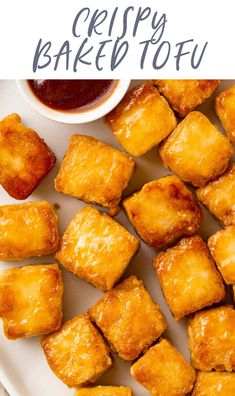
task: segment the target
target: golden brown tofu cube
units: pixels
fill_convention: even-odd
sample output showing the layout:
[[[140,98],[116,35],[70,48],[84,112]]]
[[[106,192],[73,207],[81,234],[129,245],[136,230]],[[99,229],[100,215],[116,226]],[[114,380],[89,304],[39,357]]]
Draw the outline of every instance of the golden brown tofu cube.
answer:
[[[157,255],[153,262],[164,295],[172,313],[177,320],[189,314],[220,301],[226,296],[222,279],[216,268],[205,243],[200,236],[195,236],[182,239],[178,244]]]
[[[108,349],[102,337],[95,328],[91,322],[87,313],[85,313],[74,318],[63,325],[59,330],[44,337],[41,343],[44,352],[49,365],[57,377],[70,387],[82,386],[96,381],[112,364]]]
[[[194,368],[203,371],[209,371],[213,370],[220,371],[231,371],[235,370],[235,310],[229,306],[222,306],[215,308],[213,308],[196,313],[194,317],[190,318],[188,321],[189,347],[191,354],[191,361]]]
[[[55,156],[42,139],[34,130],[27,128],[22,124],[20,116],[16,114],[11,114],[3,119],[0,123],[0,183],[10,196],[19,200],[24,200],[30,195],[40,182],[54,166],[56,161]]]
[[[178,175],[182,180],[195,186],[200,187],[204,185],[209,181],[214,179],[225,171],[228,165],[228,162],[233,153],[232,147],[228,139],[210,122],[206,116],[199,112],[192,112],[180,123],[169,137],[165,141],[160,149],[160,155],[165,165]]]
[[[132,392],[131,388],[122,386],[98,386],[96,387],[82,388],[78,390],[75,394],[75,396],[132,396]]]
[[[120,357],[128,361],[133,360],[138,357],[140,353],[149,347],[165,330],[167,326],[166,321],[157,304],[151,298],[149,294],[143,286],[143,282],[139,280],[134,276],[130,276],[112,290],[105,293],[100,299],[89,311],[90,316],[103,333],[106,338],[109,342],[112,349],[117,352]]]
[[[180,117],[184,117],[211,96],[220,83],[220,80],[154,80],[154,84],[156,84],[159,90],[165,97],[171,106],[177,113]]]
[[[134,171],[135,165],[134,160],[118,150],[92,137],[87,136],[73,135],[71,138],[69,147],[61,166],[58,174],[55,180],[55,187],[57,191],[65,194],[70,195],[89,203],[96,203],[100,205],[114,210],[118,207],[123,191],[126,187]]]
[[[235,84],[224,91],[219,93],[216,97],[215,102],[215,106],[216,112],[229,138],[234,144],[235,142]]]
[[[5,270],[0,273],[0,316],[3,320],[4,332],[7,338],[14,339],[50,333],[60,328],[62,315],[62,301],[63,285],[61,276],[61,272],[56,264],[47,265],[41,264],[39,265],[30,265],[18,268],[9,269]]]
[[[52,206],[46,201],[38,201],[12,205],[0,206],[0,260],[21,260],[33,256],[38,256],[51,254],[57,250],[59,242],[57,216]]]
[[[220,222],[224,226],[235,225],[235,163],[233,163],[222,176],[204,186],[204,187],[197,190],[197,194],[198,198],[209,210]]]
[[[217,372],[198,372],[197,377],[192,396],[230,396],[235,395],[235,373]]]
[[[224,281],[228,284],[235,284],[235,226],[230,226],[224,230],[221,230],[217,232],[208,239],[208,246],[211,253],[223,277]]]
[[[158,144],[176,127],[177,123],[174,113],[169,106],[165,98],[161,96],[155,87],[148,83],[143,83],[145,84],[138,85],[129,91],[124,98],[114,110],[106,116],[105,120],[108,125],[121,145],[126,151],[135,156],[141,156],[153,147]]]
[[[181,237],[194,234],[198,229],[201,218],[201,211],[194,197],[179,178],[175,176],[166,176],[144,185],[141,190],[128,197],[123,201],[123,205],[128,217],[136,231],[145,242],[154,247],[159,248],[176,240]]]
[[[143,386],[148,389],[151,394],[155,396],[174,396],[178,395],[182,396],[185,395],[192,390],[194,381],[195,381],[196,377],[195,371],[185,359],[181,353],[176,350],[166,339],[162,339],[159,343],[151,347],[144,356],[140,358],[137,362],[132,365],[131,370],[131,374],[135,379],[138,382]]]
[[[107,215],[91,207],[86,207],[77,213],[65,232],[62,238],[60,248],[56,255],[56,259],[69,270],[78,276],[92,284],[103,291],[111,289],[121,276],[125,270],[129,262],[139,248],[139,241],[122,226]]]

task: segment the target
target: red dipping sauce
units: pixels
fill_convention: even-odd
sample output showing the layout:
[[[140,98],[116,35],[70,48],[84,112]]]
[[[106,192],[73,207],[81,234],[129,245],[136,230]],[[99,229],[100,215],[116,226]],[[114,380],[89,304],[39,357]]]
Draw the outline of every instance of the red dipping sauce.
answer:
[[[73,110],[78,109],[79,111],[89,109],[92,107],[96,107],[107,99],[113,91],[116,84],[115,80],[28,80],[31,89],[38,99],[47,106],[57,110]]]

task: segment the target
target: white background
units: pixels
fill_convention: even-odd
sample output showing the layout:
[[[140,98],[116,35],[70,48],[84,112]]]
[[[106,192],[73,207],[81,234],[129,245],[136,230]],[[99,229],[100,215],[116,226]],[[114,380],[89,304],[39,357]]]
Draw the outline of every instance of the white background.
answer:
[[[192,1],[184,0],[144,1],[136,0],[129,1],[120,0],[116,2],[109,0],[100,0],[96,2],[92,0],[72,0],[66,1],[42,0],[38,1],[20,0],[1,0],[0,5],[1,22],[0,27],[0,48],[1,52],[0,73],[0,78],[92,78],[130,78],[130,72],[132,78],[233,78],[235,71],[235,62],[234,39],[235,32],[234,15],[234,0],[217,1],[203,0]],[[146,58],[146,67],[141,72],[139,65],[140,49],[136,43],[152,35],[149,20],[141,25],[136,39],[131,38],[131,29],[134,23],[133,12],[130,16],[127,37],[130,43],[130,48],[127,58],[112,74],[109,67],[110,50],[104,60],[104,69],[101,73],[96,70],[94,65],[80,67],[75,74],[72,69],[72,61],[82,39],[72,37],[72,27],[73,21],[79,9],[85,6],[90,6],[94,11],[97,7],[101,10],[105,8],[111,12],[117,4],[120,8],[120,12],[133,4],[136,10],[140,6],[144,7],[151,6],[153,11],[158,11],[160,15],[165,12],[168,20],[164,36],[164,40],[169,40],[172,44],[171,60],[164,69],[157,71],[152,68],[152,56]],[[53,45],[51,55],[57,53],[64,40],[70,40],[72,49],[70,69],[66,72],[63,61],[57,73],[53,70],[52,63],[49,68],[39,70],[36,76],[32,71],[33,57],[39,38],[52,41]],[[199,69],[193,70],[190,66],[190,56],[182,57],[182,66],[180,71],[176,72],[174,56],[175,52],[174,43],[194,37],[196,43],[201,47],[205,41],[209,42],[203,61]],[[105,39],[106,23],[103,24],[104,35],[91,37],[91,43],[96,49],[98,41]],[[86,37],[87,23],[82,23],[80,28],[82,36]],[[116,38],[121,24],[119,20],[112,38]],[[94,62],[95,50],[91,57]]]

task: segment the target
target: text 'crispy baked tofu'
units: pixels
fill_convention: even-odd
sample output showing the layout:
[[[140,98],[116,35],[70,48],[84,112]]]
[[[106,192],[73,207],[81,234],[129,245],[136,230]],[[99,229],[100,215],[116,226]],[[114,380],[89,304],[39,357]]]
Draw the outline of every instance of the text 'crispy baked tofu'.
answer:
[[[145,83],[136,86],[128,92],[123,99],[115,109],[104,118],[106,122],[123,148],[131,154],[138,157],[142,155],[161,142],[176,126],[177,122],[173,111],[172,111],[164,97],[159,94],[158,90],[149,83]]]
[[[134,171],[135,163],[133,159],[116,149],[92,137],[77,135],[72,135],[68,150],[63,160],[58,174],[55,180],[55,187],[57,191],[74,197],[89,203],[95,203],[108,208],[113,212],[117,210],[122,194],[128,183]]]
[[[4,270],[0,274],[0,316],[3,321],[5,336],[11,339],[34,336],[49,333],[60,328],[62,316],[62,301],[63,285],[61,276],[61,272],[56,264],[45,265],[44,263],[39,265],[30,265],[22,267]]]
[[[126,198],[123,202],[123,206],[131,223],[140,236],[145,242],[154,247],[159,248],[171,243],[181,237],[194,234],[198,229],[201,218],[201,211],[193,195],[179,178],[175,176],[166,176],[144,185],[141,190]]]
[[[0,206],[0,260],[21,260],[29,257],[47,255],[56,251],[59,243],[57,216],[52,206],[46,201],[36,201],[20,204]]]
[[[162,339],[159,343],[151,347],[131,368],[131,374],[135,379],[138,382],[143,386],[148,389],[151,394],[155,396],[161,395],[162,396],[174,396],[178,395],[183,396],[187,394],[192,390],[194,382],[196,378],[195,371],[185,359],[182,354],[165,339]]]
[[[210,255],[206,245],[200,236],[193,236],[191,237],[182,239],[178,244],[157,255],[153,262],[164,295],[171,311],[175,318],[177,319],[220,301],[226,296],[222,279]]]
[[[100,329],[108,341],[112,349],[117,352],[120,357],[128,361],[133,360],[139,356],[141,352],[145,350],[165,331],[167,324],[165,319],[158,306],[151,298],[151,297],[144,287],[142,281],[138,280],[135,276],[131,276],[118,285],[112,290],[105,293],[95,305],[88,311],[91,318]]]
[[[213,370],[220,371],[235,371],[235,310],[230,306],[221,306],[198,312],[191,318],[188,321],[189,348],[191,353],[191,361],[194,368],[203,371],[209,371]]]
[[[159,90],[165,97],[171,106],[177,113],[180,117],[184,117],[207,99],[211,96],[220,83],[220,80],[153,80],[154,84],[156,84]]]
[[[3,119],[0,123],[0,183],[10,196],[19,200],[24,200],[30,195],[40,182],[54,166],[56,161],[55,156],[43,140],[34,130],[27,128],[21,123],[21,117],[17,114],[11,114]]]
[[[74,318],[65,323],[59,330],[44,337],[41,343],[44,352],[49,365],[57,377],[70,387],[83,386],[96,381],[112,364],[108,349],[102,337],[98,332],[89,319],[89,315],[85,313]]]
[[[199,112],[194,111],[188,114],[184,120],[180,122],[172,133],[163,143],[160,149],[160,155],[165,165],[171,169],[175,173],[184,181],[197,187],[201,187],[211,180],[215,179],[225,171],[228,165],[228,162],[233,153],[233,148],[227,137],[222,134],[217,127],[212,124],[206,116]]]
[[[197,190],[197,197],[209,210],[220,222],[224,226],[235,225],[235,163],[233,163],[222,176],[213,181],[209,183],[205,186]]]
[[[122,226],[107,215],[91,207],[86,207],[79,211],[69,225],[62,238],[59,251],[56,254],[56,259],[69,270],[76,275],[104,291],[111,289],[121,276],[125,270],[130,260],[138,250],[139,246],[139,241]]]

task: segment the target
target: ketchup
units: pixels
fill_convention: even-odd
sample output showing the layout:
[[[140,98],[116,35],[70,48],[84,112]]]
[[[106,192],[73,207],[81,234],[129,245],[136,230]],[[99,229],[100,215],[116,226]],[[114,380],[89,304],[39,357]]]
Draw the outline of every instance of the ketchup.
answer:
[[[83,107],[87,107],[92,104],[97,103],[105,98],[108,94],[115,80],[28,80],[29,85],[34,93],[42,103],[54,109],[63,110],[67,110],[78,109]]]

